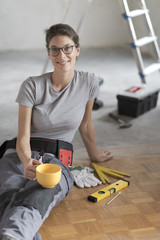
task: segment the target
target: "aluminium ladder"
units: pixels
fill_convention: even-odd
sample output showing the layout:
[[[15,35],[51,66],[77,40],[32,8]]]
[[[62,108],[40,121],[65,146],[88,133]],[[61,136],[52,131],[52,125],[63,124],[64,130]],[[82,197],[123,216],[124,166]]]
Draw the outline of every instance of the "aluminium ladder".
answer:
[[[149,12],[146,5],[145,0],[139,0],[141,3],[141,9],[137,9],[132,11],[130,11],[129,6],[127,0],[120,0],[122,4],[122,6],[124,13],[121,15],[125,18],[124,19],[128,20],[129,27],[131,34],[133,42],[133,43],[130,44],[133,49],[133,51],[136,61],[139,71],[139,73],[142,83],[146,83],[146,76],[150,74],[159,70],[160,70],[160,52],[157,39],[158,39],[156,35],[155,34],[151,21],[150,17]],[[144,16],[146,21],[149,32],[148,36],[138,39],[137,38],[135,28],[133,22],[133,18],[135,18],[139,16]],[[155,57],[155,61],[157,62],[153,63],[147,67],[144,67],[144,62],[142,57],[141,48],[141,47],[146,45],[152,43],[155,51],[154,55],[156,55]]]

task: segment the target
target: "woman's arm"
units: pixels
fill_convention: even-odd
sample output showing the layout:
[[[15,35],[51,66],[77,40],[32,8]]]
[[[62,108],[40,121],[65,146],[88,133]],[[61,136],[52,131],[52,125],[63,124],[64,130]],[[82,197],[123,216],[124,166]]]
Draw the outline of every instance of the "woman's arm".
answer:
[[[79,131],[80,133],[86,148],[90,159],[93,161],[101,162],[106,161],[114,157],[106,150],[100,151],[98,151],[96,144],[95,138],[94,127],[92,120],[92,111],[94,100],[91,101],[87,103],[87,104],[85,113],[83,119],[79,128]]]
[[[18,128],[18,133],[16,149],[18,155],[21,161],[24,168],[24,176],[29,179],[32,180],[35,178],[36,174],[36,165],[41,164],[39,161],[31,158],[30,139],[30,130],[31,124],[32,108],[27,107],[25,106],[19,105],[19,109]]]

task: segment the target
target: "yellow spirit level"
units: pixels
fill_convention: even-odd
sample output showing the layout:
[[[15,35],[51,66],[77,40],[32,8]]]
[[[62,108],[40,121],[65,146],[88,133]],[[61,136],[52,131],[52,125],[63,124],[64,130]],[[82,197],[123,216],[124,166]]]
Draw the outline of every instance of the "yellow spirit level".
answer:
[[[97,202],[105,198],[106,197],[110,196],[111,194],[120,190],[128,186],[130,183],[129,181],[122,179],[124,180],[120,180],[112,184],[111,185],[104,188],[88,196],[88,200],[93,202]]]

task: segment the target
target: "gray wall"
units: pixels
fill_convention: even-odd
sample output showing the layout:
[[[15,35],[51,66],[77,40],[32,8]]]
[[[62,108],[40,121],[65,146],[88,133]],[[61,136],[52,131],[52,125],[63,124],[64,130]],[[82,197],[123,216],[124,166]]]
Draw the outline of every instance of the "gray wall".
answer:
[[[45,47],[44,34],[45,29],[51,25],[60,22],[62,17],[63,11],[66,1],[64,0],[0,0],[0,27],[1,31],[0,46],[0,51],[10,50],[31,49],[42,49]],[[99,47],[128,46],[129,36],[126,22],[121,16],[121,10],[119,2],[120,0],[93,0],[80,32],[81,46],[84,47]],[[76,30],[87,1],[85,0],[72,0],[72,2],[67,16],[65,22],[72,25]],[[160,40],[160,19],[159,14],[160,4],[160,0],[147,0],[148,7],[150,10],[150,14],[155,31]],[[139,33],[141,32],[144,25],[137,23]],[[128,0],[133,2],[140,1],[138,0]]]

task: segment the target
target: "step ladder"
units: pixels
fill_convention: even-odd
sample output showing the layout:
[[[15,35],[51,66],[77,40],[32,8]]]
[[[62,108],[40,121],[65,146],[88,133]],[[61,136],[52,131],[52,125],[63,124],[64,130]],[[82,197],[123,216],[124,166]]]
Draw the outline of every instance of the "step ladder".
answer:
[[[149,13],[149,10],[146,5],[145,0],[137,0],[141,5],[141,9],[137,9],[132,11],[130,11],[129,5],[127,0],[120,0],[121,5],[124,12],[122,15],[124,19],[128,20],[129,27],[133,42],[130,44],[133,50],[134,56],[136,60],[137,66],[139,70],[139,75],[141,79],[142,83],[146,83],[146,76],[152,73],[160,70],[160,52],[157,39],[158,39],[156,35],[155,34],[151,21]],[[144,16],[147,26],[149,34],[143,38],[137,39],[136,32],[133,22],[133,18],[135,18],[139,16]],[[141,47],[142,47],[148,44],[153,44],[154,53],[155,57],[155,63],[153,63],[147,67],[144,66],[144,61],[142,55],[142,51]]]

